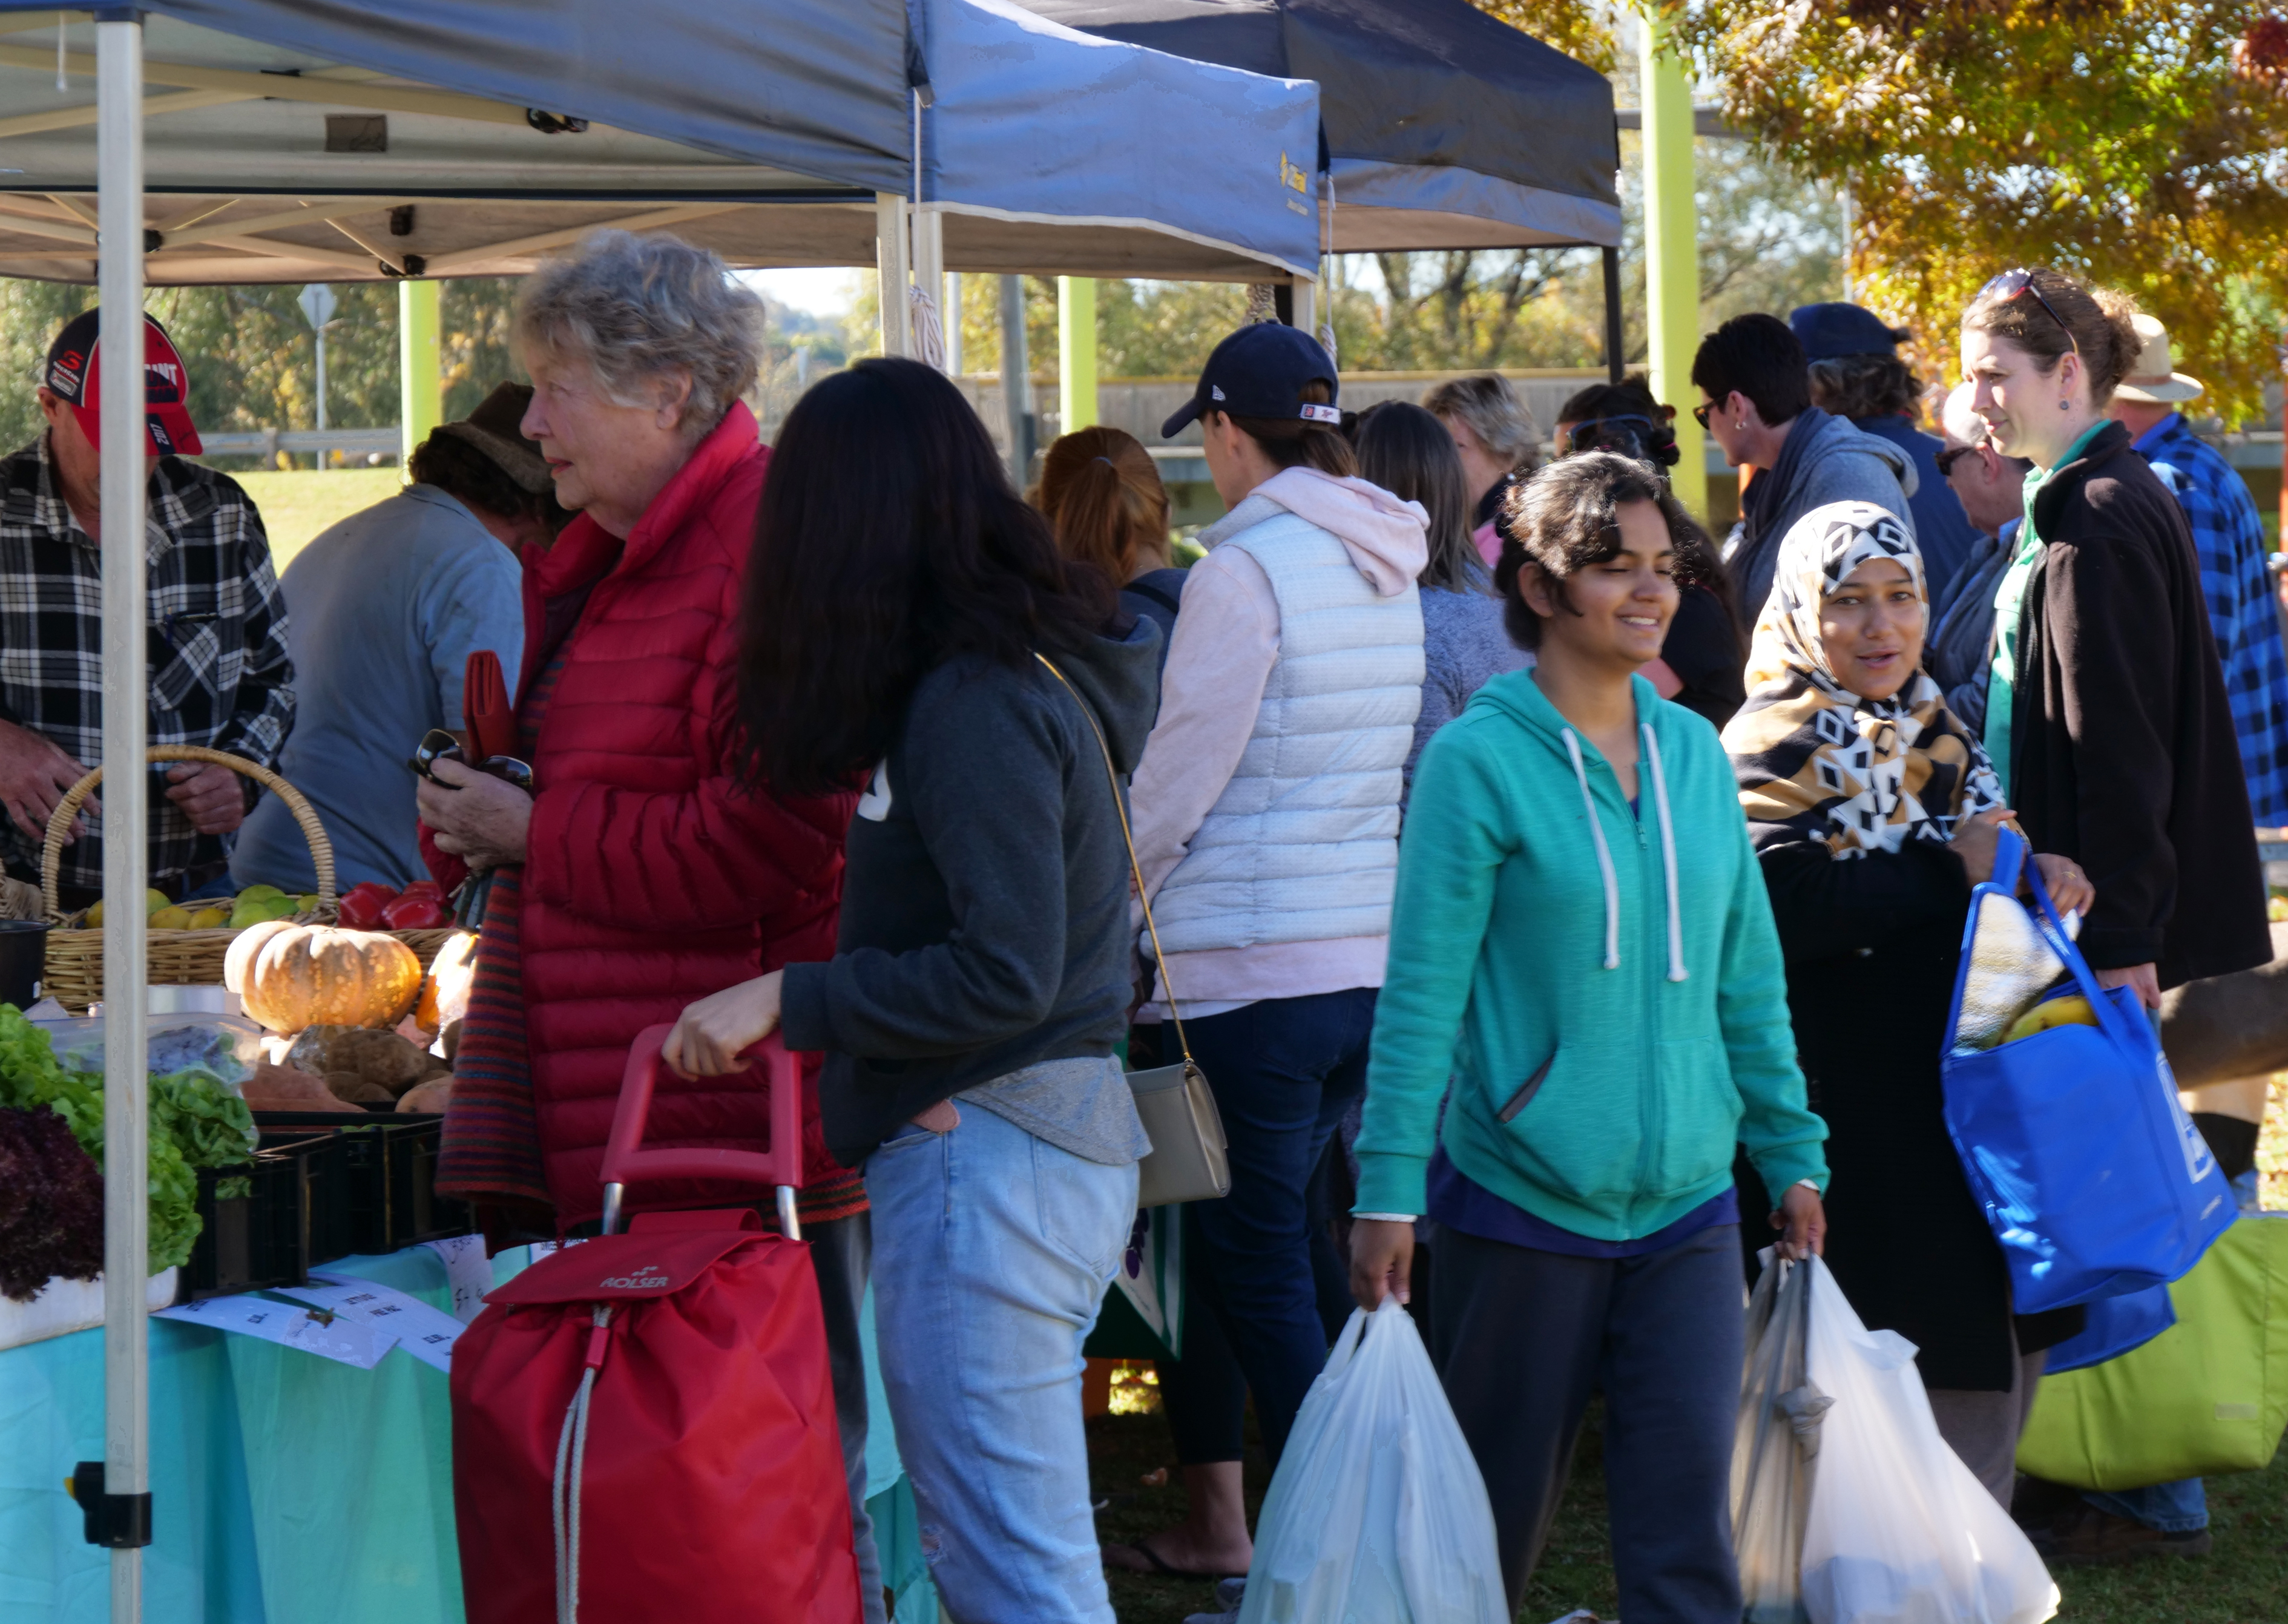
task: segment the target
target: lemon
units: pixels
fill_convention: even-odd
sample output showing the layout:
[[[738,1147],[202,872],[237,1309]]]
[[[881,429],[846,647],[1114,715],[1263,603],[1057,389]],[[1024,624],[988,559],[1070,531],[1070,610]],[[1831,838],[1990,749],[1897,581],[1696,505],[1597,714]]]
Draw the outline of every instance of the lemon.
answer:
[[[99,898],[87,912],[85,918],[85,928],[101,928],[104,919],[104,904]]]
[[[147,919],[147,927],[155,929],[189,929],[191,915],[188,911],[178,905],[171,905],[154,912]]]
[[[146,905],[147,918],[173,905],[172,900],[164,893],[155,888],[146,888]]]
[[[225,906],[215,905],[200,909],[191,913],[188,928],[196,929],[221,928],[227,926],[231,911]]]
[[[279,897],[285,895],[280,888],[267,884],[257,884],[244,888],[238,895],[236,900],[242,901]]]
[[[2006,1044],[2065,1024],[2077,1024],[2094,1027],[2099,1024],[2098,1017],[2085,997],[2077,994],[2048,999],[2034,1007],[2014,1023],[2003,1039]]]
[[[297,912],[314,912],[321,906],[322,897],[317,893],[302,894],[297,900]]]

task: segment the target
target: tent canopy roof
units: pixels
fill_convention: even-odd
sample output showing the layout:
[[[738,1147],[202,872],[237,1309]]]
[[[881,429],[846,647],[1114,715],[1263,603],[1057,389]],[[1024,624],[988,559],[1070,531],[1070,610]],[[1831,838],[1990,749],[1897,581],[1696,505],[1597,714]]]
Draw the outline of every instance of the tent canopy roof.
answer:
[[[1307,148],[1316,117],[1315,89],[1071,34],[1001,0],[915,0],[910,34],[905,0],[801,0],[630,7],[599,0],[150,0],[146,41],[147,277],[152,283],[339,281],[399,275],[514,275],[596,226],[671,229],[742,267],[875,264],[878,193],[913,191],[913,80],[926,80],[924,197],[946,217],[947,268],[1255,280],[1313,266],[1316,227],[1278,185],[1283,154]],[[66,89],[56,89],[57,12],[0,0],[0,275],[92,280],[95,115],[89,14],[66,14]],[[1168,186],[1152,160],[1172,150],[1193,184]],[[1214,149],[1223,170],[1203,186],[1196,176]]]
[[[1079,30],[1253,72],[1313,79],[1322,89],[1323,164],[1332,176],[1337,203],[1332,234],[1339,251],[1582,243],[1619,243],[1618,147],[1610,85],[1601,74],[1458,0],[1025,0],[1030,9]]]

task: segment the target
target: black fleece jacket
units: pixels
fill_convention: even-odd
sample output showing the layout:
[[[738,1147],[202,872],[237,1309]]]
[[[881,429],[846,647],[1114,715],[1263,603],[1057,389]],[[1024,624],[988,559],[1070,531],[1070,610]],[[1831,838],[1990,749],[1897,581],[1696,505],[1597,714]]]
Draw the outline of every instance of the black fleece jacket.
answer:
[[[836,955],[830,962],[787,966],[782,1020],[790,1048],[827,1052],[819,1093],[827,1147],[845,1166],[855,1166],[904,1121],[962,1091],[1044,1061],[1110,1055],[1125,1023],[1132,967],[1128,856],[1098,739],[1074,699],[1036,659],[1019,668],[964,657],[924,676],[851,824]],[[1124,780],[1139,758],[1156,713],[1159,634],[1141,619],[1076,654],[1051,656],[1095,712]]]
[[[2044,485],[2033,501],[2033,523],[2044,544],[2023,599],[2014,681],[2011,800],[2036,850],[2070,856],[2090,875],[2097,897],[2079,944],[2093,967],[2106,968],[2155,962],[2163,988],[2264,964],[2272,957],[2263,882],[2238,748],[2199,579],[2197,558],[2182,511],[2117,425],[2109,425]]]

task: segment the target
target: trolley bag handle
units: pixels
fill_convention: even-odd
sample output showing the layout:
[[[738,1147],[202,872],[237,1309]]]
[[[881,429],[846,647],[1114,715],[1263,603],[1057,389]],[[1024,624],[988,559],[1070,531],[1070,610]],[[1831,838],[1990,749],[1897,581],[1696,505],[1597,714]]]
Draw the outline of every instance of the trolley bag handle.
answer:
[[[800,1239],[794,1194],[802,1182],[801,1086],[798,1065],[776,1032],[749,1053],[767,1071],[771,1149],[764,1152],[692,1147],[640,1148],[671,1025],[659,1024],[643,1030],[632,1047],[601,1168],[604,1188],[603,1233],[617,1232],[626,1184],[647,1179],[732,1179],[775,1185],[782,1233],[789,1239]]]

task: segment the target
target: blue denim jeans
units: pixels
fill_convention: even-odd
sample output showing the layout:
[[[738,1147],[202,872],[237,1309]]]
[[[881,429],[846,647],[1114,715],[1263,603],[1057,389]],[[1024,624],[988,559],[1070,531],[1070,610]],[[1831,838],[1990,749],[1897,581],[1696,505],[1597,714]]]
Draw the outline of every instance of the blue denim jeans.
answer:
[[[1309,1186],[1320,1157],[1349,1103],[1362,1092],[1376,999],[1375,989],[1355,990],[1259,1002],[1185,1023],[1191,1051],[1211,1082],[1229,1143],[1230,1193],[1195,1207],[1197,1245],[1187,1262],[1187,1278],[1216,1314],[1251,1391],[1266,1448],[1275,1464],[1305,1396],[1324,1365],[1330,1341],[1318,1308],[1309,1238]]]
[[[2099,1509],[2170,1534],[2191,1533],[2209,1526],[2204,1479],[2195,1478],[2116,1492],[2091,1492],[2084,1499]]]
[[[923,1552],[948,1612],[963,1624],[1114,1624],[1095,1532],[1081,1403],[1084,1343],[1122,1254],[1136,1212],[1137,1169],[1092,1163],[1049,1144],[974,1104],[961,1105],[959,1125],[942,1136],[912,1127],[877,1149],[864,1168],[871,1216],[878,1360],[901,1455],[914,1486]]]

